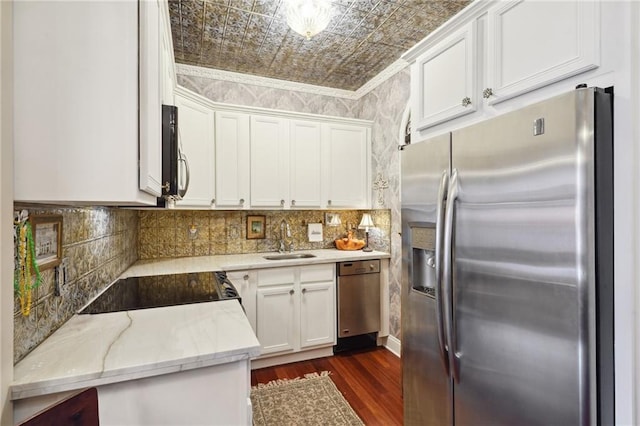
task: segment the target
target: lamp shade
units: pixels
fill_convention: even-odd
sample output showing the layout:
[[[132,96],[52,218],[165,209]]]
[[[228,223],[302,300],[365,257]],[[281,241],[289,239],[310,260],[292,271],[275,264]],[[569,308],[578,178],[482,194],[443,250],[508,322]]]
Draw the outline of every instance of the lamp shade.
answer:
[[[331,19],[332,9],[330,0],[286,0],[285,5],[285,11],[287,23],[291,29],[304,36],[309,40],[315,35],[324,30]]]
[[[330,219],[327,224],[329,226],[338,226],[342,224],[341,219],[339,215],[337,214],[332,214],[330,217]]]
[[[358,226],[358,229],[364,229],[368,231],[368,229],[374,227],[374,224],[371,215],[368,213],[364,213],[360,222]]]

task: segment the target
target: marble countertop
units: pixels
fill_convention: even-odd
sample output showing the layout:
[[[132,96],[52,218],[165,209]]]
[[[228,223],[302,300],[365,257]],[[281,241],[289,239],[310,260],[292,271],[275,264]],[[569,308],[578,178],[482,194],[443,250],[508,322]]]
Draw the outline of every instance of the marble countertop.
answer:
[[[280,260],[266,260],[265,256],[280,254],[276,252],[224,255],[220,255],[150,260],[142,260],[135,263],[122,274],[121,278],[136,276],[146,276],[170,274],[189,272],[228,271],[259,269],[278,267],[306,265],[349,261],[391,258],[389,253],[377,251],[365,252],[360,250],[352,251],[346,251],[334,249],[296,251],[295,254],[311,254],[316,257],[308,258]]]
[[[232,362],[257,356],[260,352],[260,345],[240,305],[233,300],[93,315],[75,315],[14,367],[14,381],[11,386],[11,399],[18,399],[136,379]]]
[[[259,356],[260,345],[240,305],[234,300],[176,306],[92,315],[75,315],[15,366],[11,394],[13,400],[102,385],[226,363]],[[138,261],[125,271],[120,278],[195,272],[245,270],[375,259],[389,258],[391,254],[383,252],[344,251],[333,249],[296,251],[316,256],[311,258],[279,260],[268,260],[264,257],[278,253],[258,253],[208,256]]]

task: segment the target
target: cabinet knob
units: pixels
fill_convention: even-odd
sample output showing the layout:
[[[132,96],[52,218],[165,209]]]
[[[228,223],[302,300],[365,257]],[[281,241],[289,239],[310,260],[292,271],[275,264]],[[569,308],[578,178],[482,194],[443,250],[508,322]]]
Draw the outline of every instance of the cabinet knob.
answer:
[[[285,200],[283,199],[281,199],[280,204],[282,206],[284,206],[285,202]]]
[[[289,292],[290,295],[293,295],[295,292],[292,288]]]
[[[332,201],[330,200],[328,200],[327,204],[330,205],[332,204]]]
[[[243,278],[245,281],[249,280],[249,275],[247,274],[246,273],[243,277]]]
[[[211,204],[214,205],[215,203],[215,198],[212,198],[211,200]]]
[[[292,200],[291,203],[292,206],[295,206],[296,202],[295,200]]]
[[[239,204],[242,205],[243,205],[245,201],[244,198],[242,198],[239,200]]]
[[[466,97],[462,99],[462,106],[465,107],[469,106],[472,103],[470,98],[468,97]]]
[[[493,92],[491,88],[485,88],[483,91],[483,98],[487,99],[492,96],[493,96]]]
[[[307,289],[305,288],[304,289],[303,287],[302,292],[304,295],[307,291]]]

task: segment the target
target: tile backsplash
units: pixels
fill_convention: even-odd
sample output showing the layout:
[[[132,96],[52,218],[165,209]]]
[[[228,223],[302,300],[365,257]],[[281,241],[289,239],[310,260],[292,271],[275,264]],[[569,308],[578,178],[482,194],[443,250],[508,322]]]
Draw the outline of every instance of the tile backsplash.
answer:
[[[49,208],[15,205],[16,210],[27,209],[30,215],[41,214],[54,214],[63,216],[62,237],[62,255],[68,265],[66,281],[60,288],[60,296],[55,296],[55,269],[48,269],[42,272],[42,284],[34,291],[31,313],[26,317],[21,314],[19,300],[14,297],[14,363],[21,359],[65,322],[80,308],[109,284],[138,258],[137,250],[138,212],[134,210],[95,207],[85,208],[66,207],[62,208]]]
[[[364,230],[356,229],[364,211],[354,210],[330,211],[340,215],[342,225],[335,227],[323,226],[323,242],[308,242],[307,223],[324,223],[326,212],[317,210],[295,211],[235,211],[139,210],[95,207],[79,208],[72,207],[52,208],[15,205],[16,211],[26,207],[30,215],[43,214],[63,215],[62,255],[66,262],[67,275],[65,283],[60,287],[60,296],[55,295],[55,268],[42,271],[42,283],[35,291],[30,315],[25,317],[21,313],[19,300],[14,297],[14,362],[18,362],[138,259],[144,259],[278,251],[280,235],[280,225],[283,220],[290,225],[291,235],[287,242],[293,241],[295,250],[334,248],[334,239],[346,236],[347,228],[354,228],[354,238],[364,239]],[[375,250],[390,251],[391,214],[389,209],[370,210],[376,227],[369,232],[369,243]],[[248,215],[265,215],[265,239],[246,239],[246,223]],[[193,226],[196,231],[194,236],[190,231]]]
[[[139,214],[139,240],[138,253],[140,259],[148,259],[178,257],[278,251],[280,236],[280,225],[283,220],[289,224],[292,238],[287,238],[287,242],[293,241],[295,250],[335,248],[334,239],[346,236],[347,227],[356,228],[364,211],[353,210],[331,211],[340,215],[342,225],[335,227],[323,226],[323,242],[309,242],[307,235],[307,223],[324,223],[326,212],[317,210],[295,211],[199,211],[174,210],[141,210]],[[369,232],[370,246],[377,250],[389,251],[390,243],[390,211],[386,209],[370,210],[376,227]],[[265,239],[247,239],[246,224],[248,215],[265,215]],[[365,239],[364,230],[354,229],[354,238]],[[195,235],[190,235],[192,227],[195,227]]]

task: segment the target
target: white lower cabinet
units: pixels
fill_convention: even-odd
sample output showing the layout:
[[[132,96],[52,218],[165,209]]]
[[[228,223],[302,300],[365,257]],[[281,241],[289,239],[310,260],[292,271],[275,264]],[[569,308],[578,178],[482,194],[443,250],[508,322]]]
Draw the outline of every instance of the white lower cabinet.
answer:
[[[302,348],[327,344],[333,345],[335,338],[335,311],[333,307],[335,303],[335,281],[326,281],[322,282],[301,284],[300,329],[300,347]]]
[[[233,271],[227,273],[227,276],[230,281],[236,288],[241,298],[241,302],[246,315],[255,334],[257,328],[256,325],[256,279],[257,275],[255,271]]]
[[[261,355],[277,352],[292,351],[295,347],[294,340],[295,326],[295,309],[297,294],[296,296],[293,283],[289,285],[273,286],[257,289],[257,313],[258,325],[257,336],[262,346]]]
[[[332,346],[335,342],[336,317],[335,302],[335,264],[265,269],[257,271],[257,295],[256,299],[257,323],[257,337],[261,344],[261,355],[291,353],[324,346]]]

